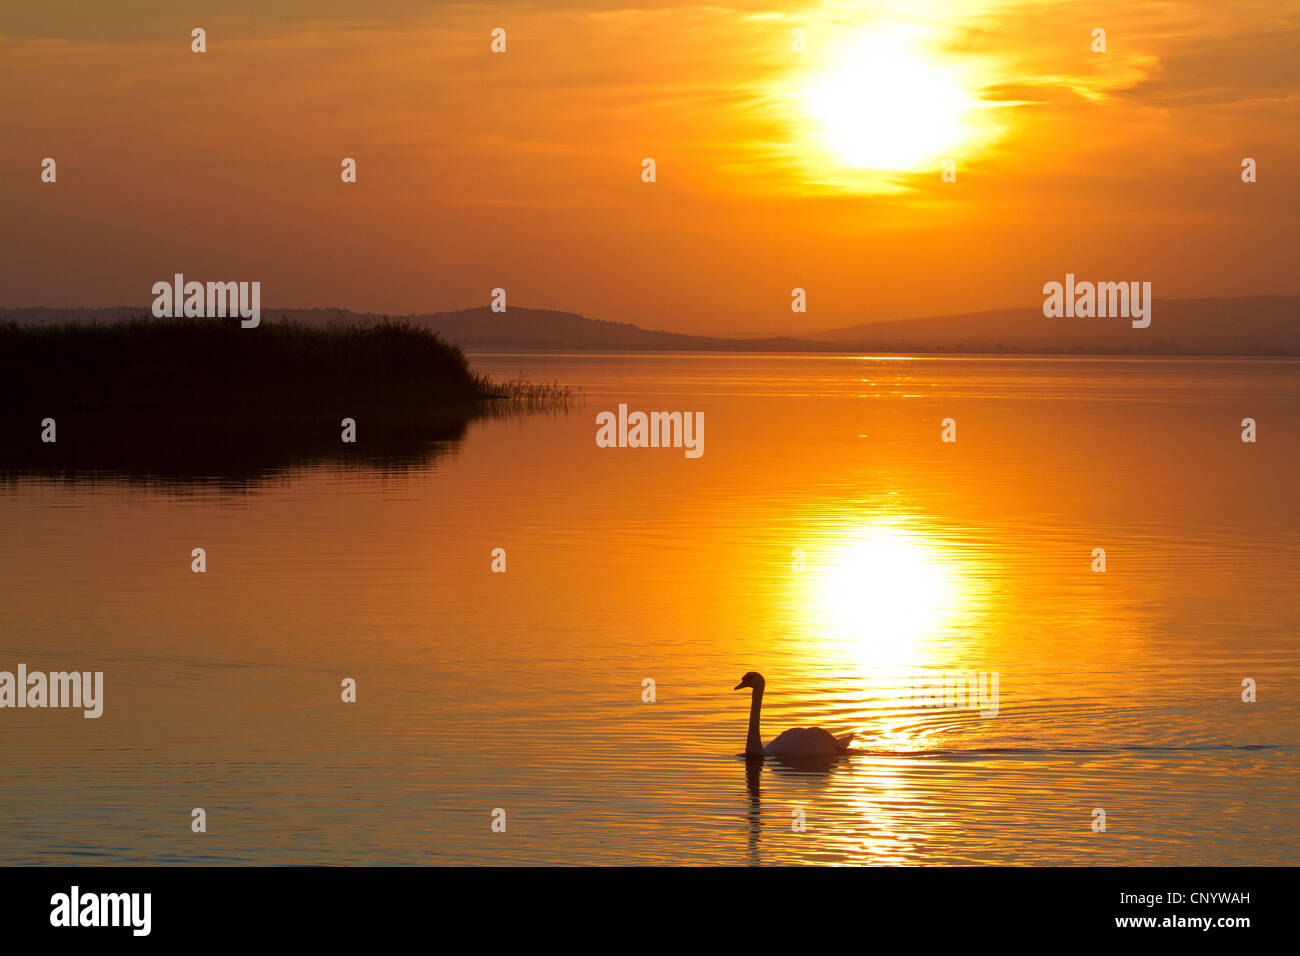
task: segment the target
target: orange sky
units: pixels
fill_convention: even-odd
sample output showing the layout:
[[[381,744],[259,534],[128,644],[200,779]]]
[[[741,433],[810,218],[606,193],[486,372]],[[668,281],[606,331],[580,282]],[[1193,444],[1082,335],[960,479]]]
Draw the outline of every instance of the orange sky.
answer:
[[[549,3],[283,2],[224,0],[169,4],[50,1],[0,13],[0,204],[6,229],[0,268],[0,306],[147,305],[152,283],[171,277],[262,281],[263,307],[337,307],[398,313],[482,306],[500,285],[513,305],[562,309],[650,327],[705,333],[767,334],[829,328],[878,319],[1042,303],[1041,285],[1070,272],[1100,279],[1152,281],[1156,298],[1300,292],[1295,260],[1300,58],[1300,3],[839,3],[621,4],[576,0]],[[1247,155],[1259,161],[1258,183],[1242,184],[1239,165]],[[359,182],[340,183],[339,161],[356,157]],[[957,183],[940,182],[939,156],[957,160]],[[190,29],[208,30],[208,53],[190,52]],[[40,183],[40,161],[57,159],[58,183]],[[790,312],[794,286],[808,290],[807,314]],[[489,51],[492,28],[507,29],[507,53]],[[656,159],[658,182],[641,182],[642,157]],[[1093,28],[1106,29],[1107,52],[1091,51]],[[805,30],[806,50],[792,51],[792,30]]]

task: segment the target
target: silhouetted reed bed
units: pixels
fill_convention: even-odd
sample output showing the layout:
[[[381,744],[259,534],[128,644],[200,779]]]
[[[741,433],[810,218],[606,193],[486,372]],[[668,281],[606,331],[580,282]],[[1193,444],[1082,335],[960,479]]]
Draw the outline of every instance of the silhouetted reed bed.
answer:
[[[30,326],[0,324],[0,471],[81,478],[99,472],[185,481],[190,478],[245,481],[324,459],[397,470],[428,461],[437,452],[433,445],[459,441],[471,420],[567,408],[573,397],[568,389],[516,380],[500,383],[474,371],[463,351],[425,328],[387,320],[368,325],[316,327],[264,320],[258,328],[244,330],[235,319],[141,319],[118,324]],[[346,444],[341,437],[343,418],[354,419],[358,441]],[[55,419],[57,442],[41,442],[42,420]]]

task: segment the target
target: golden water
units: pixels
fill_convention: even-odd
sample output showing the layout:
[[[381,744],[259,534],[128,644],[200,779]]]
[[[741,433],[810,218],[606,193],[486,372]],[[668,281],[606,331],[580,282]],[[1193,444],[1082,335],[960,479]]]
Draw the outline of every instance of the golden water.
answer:
[[[198,481],[186,489],[26,476],[0,485],[0,668],[104,670],[105,716],[91,721],[72,711],[0,710],[0,862],[626,863],[1299,863],[1300,614],[1295,597],[1300,571],[1300,363],[1293,360],[533,355],[475,355],[480,370],[584,387],[573,411],[477,423],[449,453],[401,471],[310,465],[234,490]],[[855,734],[855,754],[828,767],[747,766],[742,759],[749,696],[731,689],[748,669],[765,673],[764,737],[804,724]],[[598,449],[594,415],[623,401],[633,409],[705,412],[705,455],[692,461],[675,449]],[[997,672],[999,712],[917,706],[908,689],[915,674]],[[208,833],[189,832],[193,807],[207,809]],[[207,548],[207,574],[189,571],[193,547]],[[1258,420],[1259,442],[1241,442],[1241,418]],[[342,678],[358,680],[358,703],[340,702]],[[958,442],[940,442],[940,421],[955,418]],[[506,549],[507,573],[490,572],[493,548]],[[1241,701],[1243,678],[1258,682],[1258,702]],[[506,810],[507,832],[490,831],[492,809]],[[1106,549],[1107,572],[1093,573],[1093,548]],[[1107,832],[1092,831],[1094,808],[1106,810]],[[643,703],[643,679],[655,681],[656,703]]]

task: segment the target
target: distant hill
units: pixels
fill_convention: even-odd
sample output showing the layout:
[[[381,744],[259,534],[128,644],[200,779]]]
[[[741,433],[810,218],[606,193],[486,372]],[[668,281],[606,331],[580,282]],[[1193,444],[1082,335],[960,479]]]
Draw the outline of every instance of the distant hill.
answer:
[[[594,319],[567,312],[516,307],[495,314],[487,306],[450,312],[393,316],[430,329],[470,350],[502,350],[701,351],[970,352],[1188,354],[1300,354],[1300,296],[1258,296],[1254,297],[1155,300],[1149,329],[1133,329],[1127,319],[1044,318],[1040,307],[998,310],[863,324],[793,337],[738,339],[645,329],[631,324]],[[58,322],[113,322],[148,313],[148,308],[119,307],[100,309],[0,309],[0,320],[31,324]],[[375,321],[380,316],[341,310],[263,309],[263,322],[285,318],[312,325]]]
[[[504,313],[495,313],[485,307],[430,314],[384,315],[337,309],[262,309],[262,323],[285,319],[313,326],[365,323],[388,317],[429,328],[450,341],[472,350],[641,350],[645,351],[730,350],[786,351],[794,350],[839,351],[835,346],[789,338],[737,339],[701,336],[657,330],[647,330],[631,324],[594,319],[571,313],[551,310],[511,307]],[[36,307],[0,310],[0,322],[30,324],[116,322],[149,314],[149,308],[117,307],[98,309],[55,309]]]
[[[508,348],[535,349],[668,350],[725,349],[737,347],[735,340],[644,329],[631,324],[589,318],[573,313],[540,309],[512,308],[503,313],[494,313],[487,306],[458,311],[402,317],[410,321],[427,325],[449,340],[474,349]]]
[[[1252,297],[1154,300],[1150,328],[1134,330],[1128,320],[1116,318],[1044,318],[1041,308],[1005,309],[865,324],[808,334],[804,338],[845,347],[903,351],[953,350],[974,351],[1219,353],[1223,354],[1300,353],[1300,296],[1260,296]]]

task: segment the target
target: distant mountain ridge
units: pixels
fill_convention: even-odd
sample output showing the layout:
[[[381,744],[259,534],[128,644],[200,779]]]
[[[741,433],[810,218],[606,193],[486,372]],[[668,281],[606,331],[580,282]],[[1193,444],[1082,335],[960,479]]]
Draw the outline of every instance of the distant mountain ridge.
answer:
[[[1126,318],[1045,318],[1040,308],[1003,309],[863,324],[794,336],[758,338],[730,338],[645,329],[632,324],[593,319],[570,312],[516,307],[495,314],[486,306],[447,312],[390,316],[432,329],[469,350],[721,351],[946,352],[968,353],[1011,352],[1043,354],[1080,353],[1169,354],[1300,354],[1300,296],[1271,296],[1154,300],[1150,329],[1133,329]],[[117,307],[100,309],[0,308],[0,321],[40,324],[58,322],[115,322],[149,314],[149,308]],[[264,322],[287,318],[310,325],[376,321],[382,316],[345,310],[267,308],[262,311]]]
[[[805,338],[842,345],[870,343],[905,350],[922,350],[939,345],[955,350],[1077,351],[1206,352],[1237,354],[1300,352],[1300,296],[1271,296],[1154,300],[1151,327],[1137,330],[1124,318],[1045,318],[1040,307],[995,310],[863,324],[808,334]]]

